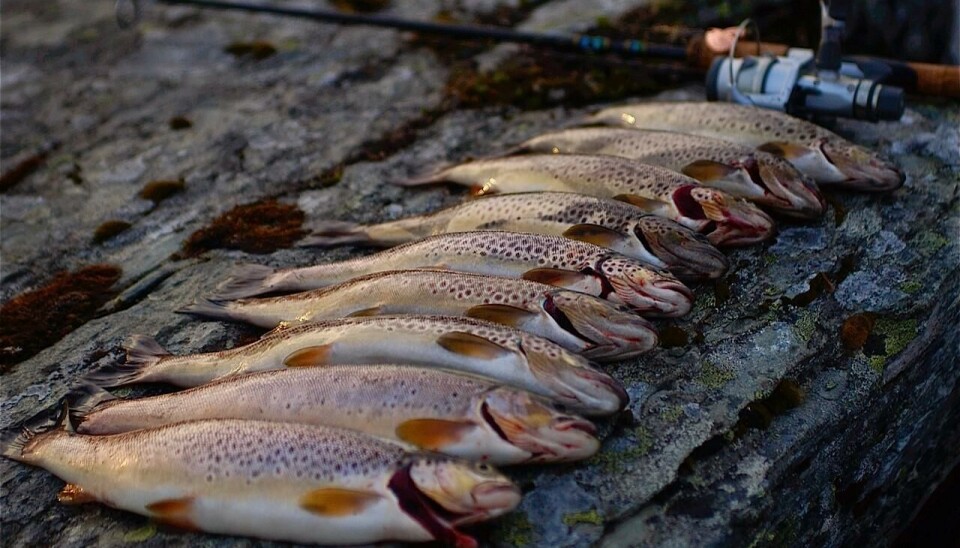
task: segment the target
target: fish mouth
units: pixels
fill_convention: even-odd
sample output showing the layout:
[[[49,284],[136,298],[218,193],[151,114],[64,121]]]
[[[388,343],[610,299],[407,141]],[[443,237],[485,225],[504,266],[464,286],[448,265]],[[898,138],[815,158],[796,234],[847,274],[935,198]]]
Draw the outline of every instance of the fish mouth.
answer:
[[[602,372],[588,368],[568,368],[569,374],[566,383],[568,387],[575,386],[579,388],[575,392],[589,397],[589,403],[583,402],[581,411],[588,415],[609,415],[621,410],[629,403],[629,396],[621,383],[612,377]]]
[[[573,300],[562,299],[559,303],[551,297],[545,304],[544,309],[559,326],[587,343],[589,347],[580,353],[591,360],[602,360],[639,355],[656,347],[658,343],[657,331],[651,323],[634,313],[615,304],[601,301],[589,301],[584,298]]]
[[[522,495],[518,487],[513,484],[493,481],[477,484],[470,492],[475,505],[482,513],[476,513],[462,516],[454,520],[454,525],[462,525],[472,523],[497,516],[515,507],[520,503]]]
[[[711,244],[718,246],[750,245],[769,239],[774,233],[775,223],[771,217],[752,204],[732,197],[716,190],[694,185],[686,185],[674,192],[674,201],[680,211],[685,214],[695,215],[709,220],[714,223],[703,231]]]
[[[859,147],[837,145],[824,138],[819,145],[819,150],[826,160],[838,170],[846,178],[839,184],[856,190],[881,192],[894,190],[900,187],[905,181],[905,173],[895,165],[866,150]]]
[[[419,489],[411,476],[412,465],[408,464],[393,474],[388,483],[388,487],[395,496],[402,511],[419,524],[436,540],[446,545],[455,546],[459,548],[477,548],[478,544],[475,538],[458,531],[455,527],[466,520],[478,521],[487,517],[487,512],[482,512],[478,515],[457,513],[447,510],[424,493]],[[517,496],[519,503],[519,492]]]
[[[814,182],[784,160],[770,156],[761,161],[751,158],[741,164],[742,168],[753,182],[764,191],[764,198],[756,202],[775,210],[779,213],[790,217],[808,219],[818,218],[824,214],[826,207],[826,201]]]
[[[668,228],[656,237],[644,238],[652,252],[662,260],[670,272],[681,279],[693,280],[714,279],[721,277],[727,270],[729,266],[727,258],[704,237],[684,227],[677,226]]]
[[[658,275],[652,279],[644,279],[637,276],[631,276],[629,272],[625,272],[621,275],[609,277],[609,282],[613,287],[616,295],[622,303],[640,312],[657,317],[677,317],[682,316],[689,312],[692,307],[694,296],[691,290],[678,280],[667,274],[663,276]]]
[[[581,460],[594,454],[599,448],[599,441],[596,437],[596,427],[588,420],[575,416],[558,413],[556,407],[540,404],[519,406],[515,409],[499,410],[491,407],[487,401],[481,405],[481,415],[498,436],[508,443],[531,454],[523,463],[565,462]]]

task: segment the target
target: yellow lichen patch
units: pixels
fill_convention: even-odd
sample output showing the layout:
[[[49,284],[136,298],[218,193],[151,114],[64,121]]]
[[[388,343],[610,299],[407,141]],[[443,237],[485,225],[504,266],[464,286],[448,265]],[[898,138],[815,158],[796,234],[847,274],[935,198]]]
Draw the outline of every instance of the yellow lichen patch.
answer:
[[[718,389],[736,377],[733,371],[728,369],[719,367],[709,362],[704,362],[701,368],[701,372],[697,379],[700,383],[709,388]]]
[[[604,524],[603,518],[596,509],[592,509],[588,511],[578,512],[567,514],[563,517],[563,523],[569,526],[574,526],[580,524],[587,524],[601,526]]]
[[[889,359],[904,350],[907,346],[917,335],[918,323],[916,319],[897,320],[890,318],[878,318],[876,322],[872,339],[875,344],[867,344],[863,351],[867,356],[870,366],[879,373],[883,372]]]
[[[532,544],[533,540],[533,527],[526,513],[521,511],[515,511],[505,516],[499,520],[499,526],[495,536],[507,546],[526,546]]]

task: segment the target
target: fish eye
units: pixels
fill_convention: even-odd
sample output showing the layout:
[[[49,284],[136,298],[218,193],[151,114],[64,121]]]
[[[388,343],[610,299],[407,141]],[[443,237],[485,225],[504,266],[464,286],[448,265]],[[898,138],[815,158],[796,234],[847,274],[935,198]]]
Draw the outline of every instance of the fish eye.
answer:
[[[488,473],[492,471],[493,469],[489,464],[485,463],[476,463],[476,468],[478,471]]]

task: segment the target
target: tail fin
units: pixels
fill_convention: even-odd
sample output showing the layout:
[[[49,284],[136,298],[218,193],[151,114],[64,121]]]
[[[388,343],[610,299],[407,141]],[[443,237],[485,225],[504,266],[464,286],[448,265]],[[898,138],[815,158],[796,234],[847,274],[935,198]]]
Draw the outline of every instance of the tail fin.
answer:
[[[61,410],[57,417],[56,422],[51,425],[49,419],[24,426],[19,434],[15,438],[5,445],[2,452],[3,456],[22,462],[30,463],[27,454],[30,450],[30,443],[42,435],[59,429],[71,434],[76,432],[70,419],[70,409],[67,399],[63,399]]]
[[[122,346],[127,352],[126,363],[103,368],[84,377],[86,381],[101,387],[110,387],[143,382],[145,377],[150,373],[153,366],[170,354],[151,337],[143,335],[132,335]]]
[[[204,318],[228,320],[237,320],[227,303],[209,299],[198,299],[191,304],[176,310],[176,313],[192,315]]]
[[[106,402],[119,400],[109,392],[98,386],[89,382],[83,382],[72,389],[70,393],[65,397],[69,405],[69,415],[68,419],[75,425],[81,424],[88,413],[101,404]]]
[[[371,239],[363,226],[356,223],[341,221],[327,221],[319,224],[316,229],[298,243],[299,247],[322,247],[346,244],[371,244]]]
[[[19,434],[4,447],[2,454],[6,457],[23,462],[27,462],[24,455],[25,450],[27,445],[42,432],[28,427],[24,427]]]
[[[268,293],[274,289],[267,282],[276,272],[274,268],[255,264],[237,266],[231,273],[230,277],[218,287],[215,295],[212,300],[231,300]]]

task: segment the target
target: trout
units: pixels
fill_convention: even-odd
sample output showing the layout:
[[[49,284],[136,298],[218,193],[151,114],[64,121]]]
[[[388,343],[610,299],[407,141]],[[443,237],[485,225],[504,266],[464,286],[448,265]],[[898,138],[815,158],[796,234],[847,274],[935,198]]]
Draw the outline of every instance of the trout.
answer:
[[[693,293],[671,274],[596,245],[556,236],[497,231],[478,231],[437,235],[352,260],[301,268],[279,270],[261,269],[241,269],[219,287],[221,298],[230,299],[271,293],[304,291],[340,283],[361,275],[390,270],[428,268],[528,279],[601,297],[649,314],[670,317],[682,316],[691,309]]]
[[[592,360],[621,359],[638,355],[655,347],[658,341],[656,329],[647,321],[626,309],[600,298],[531,281],[435,270],[413,270],[377,273],[357,278],[336,286],[279,297],[230,301],[201,300],[177,311],[208,318],[247,322],[261,327],[272,328],[282,323],[298,324],[349,316],[368,316],[400,314],[467,316],[507,325],[543,337]]]
[[[474,200],[431,214],[367,226],[339,221],[323,222],[300,246],[327,246],[343,244],[361,244],[391,247],[435,234],[479,230],[502,230],[554,235],[595,244],[660,268],[665,268],[683,280],[715,279],[723,275],[728,266],[725,256],[698,234],[677,223],[642,211],[624,202],[555,191],[486,197],[480,200]]]
[[[583,460],[594,454],[599,446],[594,425],[583,418],[559,411],[546,400],[521,390],[495,384],[481,378],[430,369],[396,365],[334,366],[269,371],[231,378],[179,392],[134,400],[121,400],[90,384],[82,388],[70,405],[78,433],[102,435],[163,426],[183,421],[207,419],[249,419],[311,424],[351,429],[412,444],[422,449],[499,465]]]
[[[223,351],[179,356],[170,355],[150,337],[132,336],[125,345],[128,354],[126,363],[91,374],[90,380],[101,386],[119,386],[133,383],[158,382],[192,388],[214,380],[255,372],[295,367],[392,363],[450,369],[478,375],[530,391],[591,415],[614,413],[623,408],[627,401],[626,393],[618,381],[591,366],[589,361],[547,340],[507,326],[470,318],[433,316],[381,316],[362,318],[344,318],[276,330],[248,345]]]
[[[825,212],[825,201],[814,182],[781,157],[727,141],[682,133],[596,127],[563,130],[538,136],[519,145],[516,150],[520,152],[598,154],[618,156],[671,169],[697,179],[701,184],[722,190],[735,197],[745,199],[784,215],[801,218],[818,218]]]
[[[605,198],[615,198],[638,207],[647,212],[667,218],[706,235],[713,245],[745,245],[765,240],[773,235],[774,221],[752,204],[735,198],[720,190],[704,186],[694,179],[674,171],[624,158],[603,155],[553,154],[484,159],[451,167],[429,176],[397,184],[410,185],[450,182],[468,186],[478,195],[543,191],[572,192]]]
[[[464,461],[432,453],[410,452],[405,446],[353,431],[321,426],[248,420],[202,420],[106,436],[80,435],[72,432],[66,419],[63,427],[37,434],[27,429],[4,450],[8,458],[45,469],[67,482],[57,499],[68,504],[95,502],[150,517],[169,525],[190,530],[308,544],[365,544],[383,541],[437,541],[463,548],[476,548],[477,542],[456,527],[493,518],[511,510],[521,501],[520,489],[488,464]]]
[[[678,102],[674,103],[647,103],[609,107],[587,118],[586,123],[619,126],[630,128],[673,131],[695,134],[734,142],[783,157],[819,184],[842,186],[867,191],[889,191],[900,187],[905,179],[904,173],[893,164],[867,149],[853,143],[813,123],[770,109],[719,102]]]

